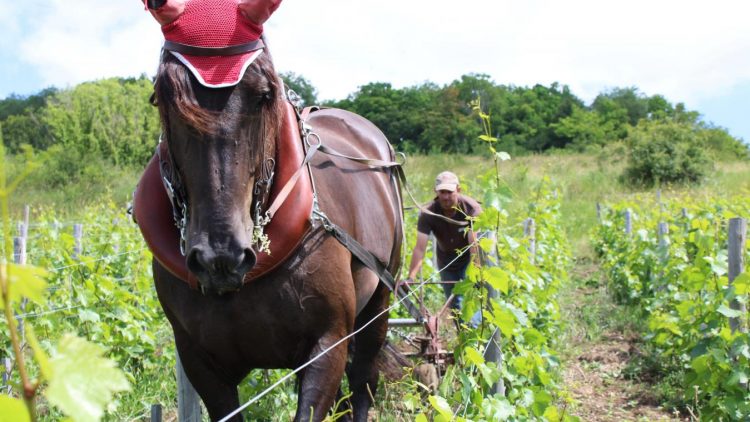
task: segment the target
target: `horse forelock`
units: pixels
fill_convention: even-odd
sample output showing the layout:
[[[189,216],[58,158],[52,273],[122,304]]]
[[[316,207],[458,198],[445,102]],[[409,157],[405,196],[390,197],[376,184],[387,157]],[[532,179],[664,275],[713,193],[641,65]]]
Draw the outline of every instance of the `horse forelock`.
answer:
[[[164,133],[167,141],[171,124],[177,124],[170,121],[170,111],[174,112],[181,124],[186,125],[198,134],[215,134],[220,128],[220,113],[201,106],[193,88],[194,84],[198,83],[190,71],[169,53],[164,51],[155,82],[155,95]],[[241,121],[251,126],[239,132],[249,139],[238,139],[243,142],[251,142],[254,153],[252,166],[257,169],[261,160],[265,157],[274,157],[275,142],[280,133],[283,89],[276,75],[270,56],[264,52],[248,68],[245,75],[239,83],[237,88],[245,90],[257,90],[257,76],[261,76],[268,85],[269,92],[262,102],[259,116],[241,116]]]

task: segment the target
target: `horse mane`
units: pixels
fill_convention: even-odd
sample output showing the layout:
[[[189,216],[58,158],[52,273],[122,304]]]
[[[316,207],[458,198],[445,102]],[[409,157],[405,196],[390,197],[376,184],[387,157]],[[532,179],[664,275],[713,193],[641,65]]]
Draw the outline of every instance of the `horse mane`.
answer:
[[[155,81],[155,101],[158,108],[164,133],[169,133],[169,110],[174,111],[184,123],[199,133],[211,135],[215,134],[219,128],[216,123],[220,113],[206,109],[200,105],[193,89],[193,84],[198,83],[190,71],[170,53],[164,50]],[[253,119],[260,125],[247,131],[243,130],[243,134],[260,143],[254,150],[259,151],[254,160],[256,169],[266,153],[273,157],[276,140],[279,136],[283,112],[283,88],[274,68],[270,54],[266,50],[246,69],[246,74],[240,82],[238,88],[243,89],[251,89],[247,74],[251,72],[261,75],[267,79],[270,89],[269,95],[262,100],[260,119]],[[252,136],[253,133],[263,133],[260,137]]]

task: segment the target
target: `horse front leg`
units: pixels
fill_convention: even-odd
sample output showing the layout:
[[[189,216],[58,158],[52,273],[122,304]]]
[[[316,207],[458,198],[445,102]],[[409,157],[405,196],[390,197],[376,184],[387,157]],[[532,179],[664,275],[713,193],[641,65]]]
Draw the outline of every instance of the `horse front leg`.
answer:
[[[235,410],[239,407],[239,398],[236,384],[225,381],[195,347],[187,335],[179,334],[175,329],[175,342],[185,373],[202,400],[212,421],[219,420]],[[243,417],[239,414],[229,420],[233,422],[243,422]]]
[[[334,403],[345,369],[347,357],[347,343],[346,340],[311,364],[302,372],[300,377],[297,413],[294,419],[295,422],[313,422],[322,421]],[[336,335],[324,335],[312,349],[309,358],[312,359],[344,337],[346,333],[340,333]]]

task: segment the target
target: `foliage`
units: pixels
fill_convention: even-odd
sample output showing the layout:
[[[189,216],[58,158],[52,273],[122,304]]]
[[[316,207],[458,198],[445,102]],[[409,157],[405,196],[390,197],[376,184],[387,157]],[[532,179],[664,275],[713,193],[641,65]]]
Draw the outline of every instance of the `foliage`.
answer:
[[[288,89],[292,90],[302,98],[303,106],[310,106],[318,104],[317,91],[315,87],[306,79],[304,77],[293,72],[285,72],[280,74],[280,75]]]
[[[7,325],[0,333],[3,356],[14,356],[16,370],[14,384],[15,394],[0,401],[0,415],[19,421],[36,420],[38,398],[42,392],[45,398],[75,420],[84,421],[99,420],[115,393],[129,389],[129,383],[121,371],[116,369],[112,361],[102,356],[104,350],[90,342],[72,335],[64,336],[55,346],[49,339],[44,345],[37,340],[34,329],[28,321],[24,321],[26,335],[33,357],[27,355],[16,319],[22,319],[25,309],[44,305],[48,282],[45,271],[24,263],[12,264],[13,250],[10,240],[8,198],[13,192],[24,175],[33,170],[35,164],[32,160],[27,165],[27,172],[23,172],[16,180],[6,180],[4,146],[0,143],[0,205],[2,209],[3,260],[0,264],[0,290],[2,294],[2,307]],[[47,356],[48,350],[54,350],[55,354],[51,359]]]
[[[711,127],[700,121],[698,112],[688,111],[682,103],[673,105],[661,95],[645,96],[636,87],[616,88],[598,95],[588,107],[565,86],[557,83],[527,87],[499,85],[483,74],[469,74],[443,86],[428,82],[415,86],[397,89],[388,83],[376,82],[366,84],[343,100],[327,101],[324,105],[343,108],[362,115],[375,123],[399,150],[414,153],[479,153],[481,149],[475,140],[481,133],[470,103],[477,98],[494,114],[489,134],[498,138],[498,148],[514,155],[565,148],[581,151],[600,147],[627,137],[629,130],[641,122],[670,119],[690,125],[698,125],[714,131],[706,145],[720,159],[746,158],[748,148],[721,128]],[[149,79],[142,77],[135,79],[116,78],[84,83],[67,90],[48,89],[27,98],[12,96],[0,102],[0,121],[5,127],[7,148],[15,154],[25,144],[43,151],[58,145],[61,149],[50,155],[50,162],[76,157],[86,160],[110,162],[118,166],[141,166],[150,157],[159,134],[158,114],[148,101],[153,91]],[[312,83],[299,74],[288,72],[281,75],[287,85],[300,95],[304,105],[317,104],[317,92]],[[56,166],[60,171],[66,166]]]
[[[644,121],[631,131],[628,138],[630,145],[629,161],[624,176],[630,183],[651,186],[661,183],[688,183],[701,181],[710,169],[711,164],[706,153],[701,130],[696,129],[693,125],[686,124],[671,120],[662,121]]]
[[[750,205],[745,195],[730,198],[710,197],[698,202],[692,197],[677,197],[665,203],[658,203],[642,198],[608,207],[595,234],[597,248],[609,277],[611,290],[620,301],[629,304],[635,313],[643,318],[643,337],[649,344],[659,362],[650,366],[663,371],[656,376],[663,377],[670,373],[683,374],[680,392],[683,406],[691,408],[703,420],[745,420],[750,418],[750,394],[746,388],[748,376],[747,369],[750,362],[750,338],[746,330],[731,330],[729,318],[739,318],[740,323],[747,327],[747,316],[733,309],[732,303],[747,303],[750,274],[742,273],[730,285],[727,274],[727,236],[726,223],[729,218],[749,215]],[[628,208],[633,216],[633,232],[629,235],[623,231],[623,215]],[[668,224],[668,234],[660,236],[654,230],[659,222]]]
[[[455,351],[456,365],[449,367],[435,394],[428,396],[426,402],[409,395],[405,400],[406,409],[412,409],[407,419],[444,421],[453,420],[531,420],[572,421],[577,419],[565,413],[564,408],[557,408],[560,391],[556,342],[561,330],[560,314],[556,299],[557,290],[566,282],[570,253],[564,233],[559,222],[559,199],[549,178],[544,178],[535,191],[535,196],[520,216],[533,218],[536,224],[536,235],[533,241],[524,234],[519,223],[512,223],[505,206],[511,198],[506,183],[500,175],[500,166],[511,156],[497,149],[498,139],[488,134],[492,123],[490,116],[482,111],[481,100],[472,101],[473,109],[480,117],[484,130],[479,145],[487,148],[495,160],[495,168],[480,176],[473,195],[482,199],[484,212],[473,221],[473,229],[486,236],[478,243],[487,259],[480,266],[470,265],[466,280],[456,285],[453,292],[464,296],[462,319],[467,322],[476,310],[483,310],[482,324],[475,328],[465,326],[461,328]],[[487,356],[490,340],[497,331],[502,359],[490,361]],[[507,390],[502,395],[495,392],[492,385],[501,381]],[[436,270],[427,265],[426,278]],[[493,297],[489,297],[489,286],[498,293]],[[407,242],[410,246],[415,239],[409,238]]]
[[[72,89],[62,90],[49,89],[23,100],[13,97],[0,101],[0,115],[7,114],[0,119],[6,129],[5,144],[11,152],[18,152],[22,145],[30,145],[38,150],[45,150],[57,145],[58,150],[51,156],[64,159],[72,155],[78,157],[109,161],[117,165],[142,165],[150,158],[159,135],[159,123],[157,110],[148,102],[153,90],[150,79],[142,78],[113,78],[79,84]]]

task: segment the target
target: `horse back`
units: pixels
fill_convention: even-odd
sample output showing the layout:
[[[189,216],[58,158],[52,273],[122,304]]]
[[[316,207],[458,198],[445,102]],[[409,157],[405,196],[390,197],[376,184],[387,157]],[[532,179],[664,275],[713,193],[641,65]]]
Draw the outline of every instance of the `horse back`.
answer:
[[[311,164],[313,179],[321,210],[336,224],[345,230],[383,262],[389,265],[392,272],[398,268],[401,242],[403,237],[401,193],[398,179],[392,169],[370,166],[343,158],[317,153]],[[311,114],[308,121],[324,145],[344,155],[387,161],[395,161],[394,150],[383,133],[372,123],[359,115],[339,109],[322,109]]]

